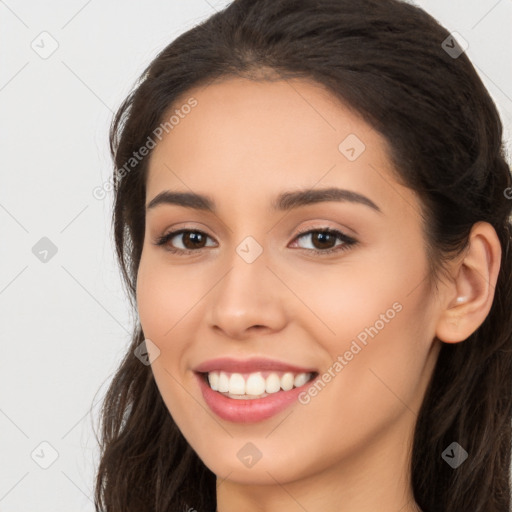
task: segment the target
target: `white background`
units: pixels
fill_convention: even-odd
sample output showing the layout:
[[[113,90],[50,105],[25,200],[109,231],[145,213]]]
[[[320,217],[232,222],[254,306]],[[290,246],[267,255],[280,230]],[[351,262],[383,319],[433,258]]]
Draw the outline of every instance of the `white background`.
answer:
[[[129,342],[133,317],[123,290],[115,260],[110,226],[111,194],[101,201],[93,197],[92,190],[110,179],[112,170],[108,148],[108,130],[112,115],[148,63],[170,41],[229,2],[208,0],[157,0],[130,3],[117,0],[30,1],[0,0],[0,234],[0,512],[94,511],[92,500],[97,448],[91,421],[96,421],[102,396]],[[512,118],[512,0],[425,0],[415,2],[432,14],[451,31],[458,31],[470,45],[467,52],[499,107],[510,149]],[[45,60],[31,48],[32,41],[42,46],[39,35],[46,30],[58,43],[58,49]],[[57,248],[57,253],[43,264],[31,250],[42,237],[48,237]],[[49,443],[59,456],[47,469],[42,469],[31,456],[42,464],[51,462],[52,449],[40,442]]]

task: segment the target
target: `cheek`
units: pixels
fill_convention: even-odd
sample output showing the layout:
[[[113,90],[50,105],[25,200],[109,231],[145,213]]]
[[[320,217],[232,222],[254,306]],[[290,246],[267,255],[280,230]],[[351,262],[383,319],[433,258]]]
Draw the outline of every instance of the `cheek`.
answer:
[[[406,263],[395,259],[395,264],[381,268],[381,275],[371,276],[378,281],[365,280],[366,288],[352,291],[349,299],[344,298],[336,326],[342,335],[336,344],[331,344],[329,351],[334,362],[340,354],[345,361],[333,387],[331,399],[337,406],[333,407],[331,421],[336,422],[336,417],[351,417],[355,431],[363,431],[371,425],[380,426],[396,418],[408,407],[417,412],[426,361],[431,344],[432,335],[428,310],[428,292],[423,282],[422,259],[418,258],[415,263]],[[335,400],[341,396],[343,400]]]
[[[343,340],[349,340],[377,322],[380,327],[382,323],[381,315],[385,315],[386,319],[394,317],[400,304],[404,302],[410,289],[406,283],[414,281],[419,271],[400,259],[392,256],[384,260],[381,255],[373,257],[366,257],[364,261],[353,261],[341,262],[338,268],[331,266],[317,269],[313,272],[304,272],[300,279],[294,278],[296,285],[294,289],[301,298],[310,311],[303,317],[309,324],[309,330],[316,323],[315,334],[326,340],[333,339],[332,343],[339,343],[343,344]]]
[[[386,314],[385,305],[394,298],[396,294],[392,293],[379,305],[377,298],[367,305],[366,311],[355,320],[349,316],[356,310],[348,310],[345,322],[338,320],[338,335],[333,342],[326,343],[328,338],[324,336],[324,347],[329,351],[330,359],[320,376],[325,384],[310,388],[308,395],[304,395],[295,415],[296,424],[286,432],[283,425],[283,435],[278,437],[280,451],[286,454],[294,452],[298,435],[305,453],[322,454],[321,464],[335,463],[340,458],[364,449],[369,441],[393,425],[403,424],[401,418],[410,418],[418,413],[423,394],[424,367],[430,344],[421,342],[421,336],[426,339],[425,331],[428,323],[421,312],[419,296],[401,298],[399,307]],[[378,314],[383,313],[388,321],[375,322],[373,314],[367,312],[372,307]],[[325,442],[326,438],[330,440],[329,447]],[[406,436],[405,430],[401,435]]]
[[[382,252],[372,261],[368,260],[349,269],[341,268],[338,276],[330,269],[328,286],[311,288],[308,296],[311,307],[319,312],[324,325],[315,320],[319,327],[315,329],[317,342],[322,344],[330,357],[326,371],[330,368],[336,382],[331,386],[333,403],[337,402],[336,395],[345,397],[344,404],[338,402],[340,408],[357,411],[354,417],[362,421],[362,429],[367,415],[378,409],[393,408],[394,402],[400,409],[400,403],[389,389],[405,391],[405,398],[412,399],[428,353],[432,336],[427,310],[429,299],[424,282],[426,262],[421,252],[416,247],[416,252],[402,253],[391,250],[387,253]],[[323,326],[329,326],[330,334]]]
[[[190,272],[186,272],[180,267],[167,265],[158,258],[150,256],[146,257],[142,256],[137,278],[137,289],[136,294],[138,311],[145,337],[164,340],[172,338],[178,324],[201,298],[204,293],[204,280],[201,286],[201,279],[195,279]]]
[[[191,387],[191,382],[184,381],[183,368],[183,357],[194,329],[190,322],[194,320],[191,309],[201,296],[197,280],[191,280],[190,276],[176,267],[172,268],[153,254],[143,254],[138,271],[136,292],[138,313],[145,338],[150,340],[157,345],[160,351],[159,356],[150,364],[156,384],[169,412],[171,412],[180,429],[186,432],[190,430],[186,417],[186,409],[183,404],[190,404],[190,394],[183,389]]]

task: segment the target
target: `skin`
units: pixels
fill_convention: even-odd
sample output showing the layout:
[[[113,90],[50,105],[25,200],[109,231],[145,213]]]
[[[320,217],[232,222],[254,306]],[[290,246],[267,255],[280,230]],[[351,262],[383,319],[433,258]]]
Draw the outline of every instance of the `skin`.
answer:
[[[438,293],[430,292],[419,200],[414,192],[400,185],[394,176],[383,137],[319,85],[305,80],[257,82],[235,77],[188,91],[178,106],[193,96],[199,104],[160,140],[150,156],[146,204],[163,190],[204,193],[213,198],[218,207],[216,214],[175,205],[163,205],[147,210],[145,240],[137,279],[137,301],[143,332],[161,351],[152,364],[153,374],[166,406],[188,442],[216,477],[219,512],[249,511],[402,512],[416,511],[408,470],[413,428],[442,342],[463,342],[483,321],[491,308],[501,252],[494,229],[484,222],[474,225],[467,252],[450,264],[448,276],[438,283]],[[237,358],[266,357],[327,372],[364,329],[375,324],[396,302],[403,306],[307,405],[296,403],[270,419],[250,424],[230,423],[214,415],[204,401],[192,369],[205,360],[225,356]],[[316,189],[334,186],[357,192],[377,203],[381,214],[362,204],[332,201],[308,205],[287,212],[271,211],[269,202],[280,193],[301,188]],[[298,230],[336,228],[359,242],[343,251],[321,256],[322,245],[313,235],[297,238]],[[201,244],[178,234],[167,245],[195,250],[194,254],[176,255],[153,243],[157,237],[184,227],[208,234]],[[348,160],[337,147],[350,134],[355,134],[367,147],[355,161]],[[235,250],[248,235],[254,238],[264,251],[253,263],[247,263]],[[249,469],[236,456],[247,442],[254,443],[263,457]],[[335,238],[327,248],[344,244]]]

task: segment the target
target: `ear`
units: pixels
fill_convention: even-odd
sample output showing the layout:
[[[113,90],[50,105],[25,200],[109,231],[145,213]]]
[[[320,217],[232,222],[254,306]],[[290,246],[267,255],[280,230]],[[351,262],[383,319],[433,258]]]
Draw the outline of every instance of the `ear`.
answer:
[[[451,272],[452,281],[445,290],[441,313],[436,326],[436,335],[439,340],[448,343],[457,343],[466,339],[479,328],[487,316],[492,306],[501,260],[501,244],[494,228],[488,222],[478,222],[473,225],[469,237],[469,245],[464,254],[454,265]]]

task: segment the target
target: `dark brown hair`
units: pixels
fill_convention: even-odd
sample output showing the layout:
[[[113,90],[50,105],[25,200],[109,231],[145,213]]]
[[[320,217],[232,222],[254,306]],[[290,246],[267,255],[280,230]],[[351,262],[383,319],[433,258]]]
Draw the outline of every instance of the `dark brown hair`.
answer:
[[[412,487],[416,501],[424,512],[510,512],[511,425],[512,413],[512,263],[510,249],[512,180],[502,144],[502,126],[497,109],[465,53],[455,58],[442,44],[451,34],[421,8],[396,0],[237,0],[173,41],[151,62],[130,94],[121,105],[111,126],[110,143],[115,166],[113,227],[117,254],[130,299],[135,307],[136,277],[143,245],[145,222],[145,183],[149,158],[143,158],[127,172],[119,172],[159,125],[166,114],[189,89],[233,75],[255,80],[301,78],[323,84],[332,94],[354,110],[386,139],[398,179],[419,194],[424,212],[426,245],[432,264],[432,277],[438,277],[448,259],[465,248],[472,225],[480,220],[492,224],[502,245],[502,260],[492,308],[482,325],[465,342],[443,345],[417,420],[411,457]],[[216,502],[215,475],[205,466],[177,428],[158,391],[150,366],[143,365],[134,355],[134,349],[145,339],[140,324],[135,324],[131,344],[111,384],[103,404],[101,427],[101,455],[95,490],[96,510],[107,512],[181,511],[191,507],[200,512],[214,511]],[[469,453],[468,460],[453,470],[440,455],[455,440]]]

